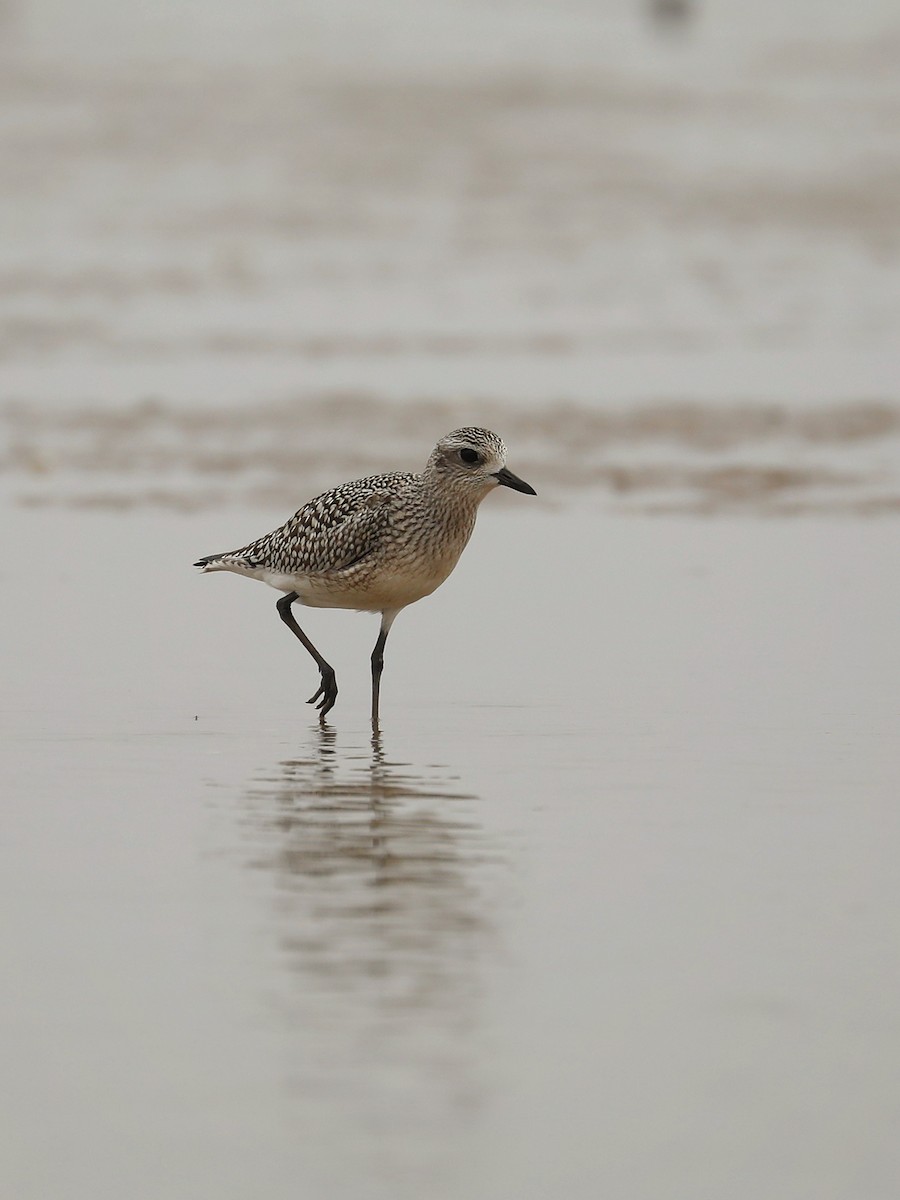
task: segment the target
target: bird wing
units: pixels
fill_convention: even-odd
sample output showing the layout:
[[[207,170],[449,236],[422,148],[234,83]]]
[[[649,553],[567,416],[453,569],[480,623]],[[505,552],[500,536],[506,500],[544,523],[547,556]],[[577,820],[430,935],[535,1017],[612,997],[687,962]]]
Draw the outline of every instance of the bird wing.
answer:
[[[391,501],[416,477],[406,472],[370,477],[342,485],[315,497],[304,505],[280,528],[234,553],[251,567],[263,567],[288,574],[327,576],[345,571],[368,558],[383,536],[389,517]]]

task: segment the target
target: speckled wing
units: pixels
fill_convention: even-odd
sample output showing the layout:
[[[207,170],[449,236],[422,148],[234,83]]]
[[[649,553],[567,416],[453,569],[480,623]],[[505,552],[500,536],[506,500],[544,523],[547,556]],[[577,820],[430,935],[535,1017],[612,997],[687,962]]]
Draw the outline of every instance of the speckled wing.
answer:
[[[362,562],[376,551],[390,520],[391,501],[417,478],[409,473],[392,473],[350,482],[317,496],[299,509],[283,526],[230,556],[243,559],[248,567],[265,569],[289,575],[329,577],[344,571]]]

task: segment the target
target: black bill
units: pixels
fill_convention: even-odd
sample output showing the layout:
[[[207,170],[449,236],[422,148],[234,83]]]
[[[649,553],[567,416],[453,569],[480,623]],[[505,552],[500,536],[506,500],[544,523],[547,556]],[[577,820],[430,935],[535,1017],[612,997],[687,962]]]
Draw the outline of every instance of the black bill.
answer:
[[[533,487],[504,467],[494,474],[500,484],[526,494],[537,495]]]

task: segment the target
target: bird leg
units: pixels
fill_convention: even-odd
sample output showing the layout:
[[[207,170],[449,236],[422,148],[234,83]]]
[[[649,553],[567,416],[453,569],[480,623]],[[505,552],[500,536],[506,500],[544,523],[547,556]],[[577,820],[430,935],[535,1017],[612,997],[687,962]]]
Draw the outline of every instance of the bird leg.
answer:
[[[321,655],[296,622],[291,611],[291,606],[298,598],[297,592],[290,592],[283,596],[276,604],[280,617],[314,659],[319,669],[321,678],[320,686],[308,702],[312,704],[319,700],[318,707],[321,722],[336,702],[338,691],[334,670]]]
[[[372,704],[371,717],[373,730],[377,730],[379,722],[379,708],[380,682],[384,664],[383,653],[389,630],[396,616],[396,612],[383,612],[380,632],[371,656],[372,682]]]

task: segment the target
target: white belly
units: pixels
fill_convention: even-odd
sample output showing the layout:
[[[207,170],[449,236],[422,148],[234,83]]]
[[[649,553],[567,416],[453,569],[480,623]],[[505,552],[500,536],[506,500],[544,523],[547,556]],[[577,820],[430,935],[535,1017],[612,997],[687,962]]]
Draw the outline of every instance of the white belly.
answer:
[[[293,576],[261,570],[256,577],[282,593],[295,592],[303,606],[333,608],[372,612],[397,611],[432,593],[449,575],[456,562],[449,563],[430,564],[430,569],[394,571],[383,570],[360,577],[325,579],[321,577]]]

